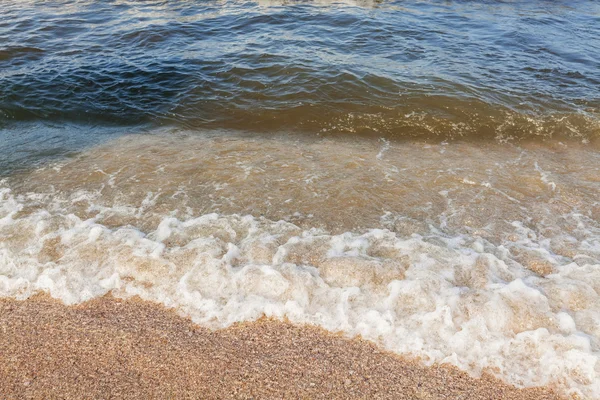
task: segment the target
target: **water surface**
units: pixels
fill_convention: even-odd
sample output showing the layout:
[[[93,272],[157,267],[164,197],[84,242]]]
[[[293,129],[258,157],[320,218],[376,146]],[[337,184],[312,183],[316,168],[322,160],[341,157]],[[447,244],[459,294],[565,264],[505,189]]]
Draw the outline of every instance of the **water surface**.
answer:
[[[586,398],[600,398],[600,60],[600,5],[593,1],[257,1],[86,1],[2,2],[0,9],[0,295],[24,299],[42,291],[71,305],[109,294],[126,299],[136,295],[173,308],[204,326],[220,328],[266,315],[364,337],[393,352],[418,356],[424,363],[451,363],[474,375],[487,371],[516,386],[547,386]]]
[[[143,123],[201,128],[213,127],[263,131],[300,130],[313,133],[356,133],[397,138],[414,137],[442,139],[461,137],[493,138],[574,137],[589,140],[598,138],[598,107],[600,103],[600,5],[593,1],[397,1],[295,2],[257,1],[156,2],[111,1],[27,2],[4,3],[0,15],[0,125],[8,126],[17,121],[63,121],[99,125],[133,125]]]

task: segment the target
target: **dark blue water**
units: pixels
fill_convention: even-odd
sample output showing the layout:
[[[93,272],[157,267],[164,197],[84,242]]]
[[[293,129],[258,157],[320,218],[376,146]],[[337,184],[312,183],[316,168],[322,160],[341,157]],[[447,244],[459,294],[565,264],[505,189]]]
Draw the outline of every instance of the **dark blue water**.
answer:
[[[526,138],[572,138],[591,142],[600,136],[600,3],[593,1],[352,1],[343,2],[259,1],[81,1],[3,2],[0,12],[0,116],[1,140],[6,140],[7,130],[31,130],[39,124],[82,126],[83,136],[92,135],[101,127],[175,126],[190,129],[221,128],[268,132],[294,130],[317,134],[358,134],[397,138],[520,140]],[[12,152],[7,144],[0,151]]]

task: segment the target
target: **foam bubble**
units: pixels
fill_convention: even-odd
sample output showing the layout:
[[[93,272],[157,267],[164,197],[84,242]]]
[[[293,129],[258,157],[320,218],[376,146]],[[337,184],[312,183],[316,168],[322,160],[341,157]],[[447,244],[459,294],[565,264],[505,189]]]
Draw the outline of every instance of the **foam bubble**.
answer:
[[[365,337],[392,351],[420,356],[426,363],[448,362],[476,375],[486,370],[517,386],[552,385],[564,392],[591,397],[600,397],[600,255],[597,237],[588,232],[584,239],[569,242],[574,253],[585,255],[568,259],[551,251],[553,244],[521,223],[514,223],[515,236],[499,245],[467,234],[447,235],[432,227],[430,234],[403,236],[382,228],[334,235],[318,229],[302,229],[292,223],[248,216],[211,214],[181,219],[166,215],[147,230],[126,223],[131,215],[141,211],[117,205],[104,207],[95,217],[83,218],[54,203],[28,209],[34,200],[14,195],[8,188],[0,189],[0,295],[24,299],[42,290],[67,304],[75,304],[110,293],[125,298],[136,296],[172,307],[205,327],[222,328],[238,321],[255,320],[263,315],[322,326],[326,329]],[[105,224],[106,213],[122,223]],[[139,208],[156,198],[154,193]]]

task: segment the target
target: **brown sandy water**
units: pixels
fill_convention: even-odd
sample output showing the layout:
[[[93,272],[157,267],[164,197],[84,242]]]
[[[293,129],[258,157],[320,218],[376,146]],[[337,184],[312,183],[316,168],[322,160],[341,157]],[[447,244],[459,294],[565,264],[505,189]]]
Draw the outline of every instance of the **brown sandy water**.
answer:
[[[4,179],[0,231],[2,238],[1,295],[24,299],[42,290],[70,305],[111,294],[125,298],[136,296],[171,307],[203,327],[220,328],[266,316],[364,337],[393,352],[419,357],[426,364],[442,362],[455,365],[475,375],[489,371],[512,385],[556,387],[562,394],[594,395],[598,381],[600,289],[598,203],[600,157],[593,146],[570,142],[505,144],[458,142],[435,144],[354,138],[311,138],[291,134],[266,137],[228,132],[161,132],[151,135],[126,135],[59,162]]]
[[[99,216],[102,223],[117,226],[129,223],[142,227],[155,224],[166,215],[185,218],[214,212],[218,213],[263,216],[274,221],[282,219],[307,228],[320,227],[332,233],[382,227],[406,234],[427,232],[429,223],[449,232],[466,232],[500,241],[514,231],[513,221],[520,221],[540,233],[553,230],[572,233],[576,228],[574,212],[590,222],[600,219],[600,204],[597,198],[600,179],[600,157],[595,146],[566,142],[508,144],[460,142],[433,144],[352,138],[311,138],[298,135],[261,136],[209,131],[204,134],[136,135],[126,136],[84,152],[73,158],[8,180],[16,194],[36,193],[42,206],[50,201],[78,213],[82,218]],[[111,219],[115,212],[106,209],[117,205],[122,208],[143,208],[143,212],[130,214],[131,221]]]

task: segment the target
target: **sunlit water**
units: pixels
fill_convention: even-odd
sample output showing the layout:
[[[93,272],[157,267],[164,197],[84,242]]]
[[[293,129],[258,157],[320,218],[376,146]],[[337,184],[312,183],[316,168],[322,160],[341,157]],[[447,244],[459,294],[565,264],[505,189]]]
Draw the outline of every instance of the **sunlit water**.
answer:
[[[593,2],[369,2],[49,2],[3,3],[0,12],[0,295],[24,298],[42,290],[70,305],[110,293],[125,298],[135,295],[173,307],[202,325],[217,328],[267,315],[365,337],[394,352],[417,355],[427,362],[449,362],[475,375],[485,370],[515,385],[546,385],[588,398],[600,398],[600,120],[600,6]]]

